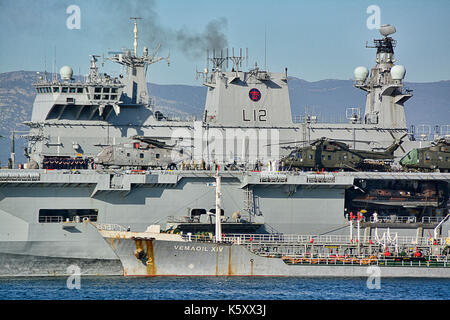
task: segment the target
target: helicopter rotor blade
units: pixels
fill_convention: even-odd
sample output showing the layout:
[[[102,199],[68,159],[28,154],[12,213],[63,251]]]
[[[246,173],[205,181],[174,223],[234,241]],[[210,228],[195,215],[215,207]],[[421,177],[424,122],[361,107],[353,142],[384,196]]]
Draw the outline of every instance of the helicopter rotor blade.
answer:
[[[392,132],[393,131],[389,131],[390,134],[394,140],[394,142],[398,143],[401,150],[405,153],[406,153],[406,151],[402,145],[401,144],[403,143],[403,139],[409,134],[407,133],[403,135],[399,138],[396,138]]]
[[[276,143],[264,145],[265,146],[279,145],[290,144],[300,143],[304,142],[308,142],[308,140],[300,140],[296,141],[292,141],[286,142]]]

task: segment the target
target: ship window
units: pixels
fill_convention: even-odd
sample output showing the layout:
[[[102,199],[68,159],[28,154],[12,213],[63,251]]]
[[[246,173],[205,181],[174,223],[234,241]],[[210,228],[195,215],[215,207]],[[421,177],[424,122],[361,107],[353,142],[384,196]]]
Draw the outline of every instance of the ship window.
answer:
[[[77,88],[77,93],[83,93],[83,89],[84,88],[81,87]]]
[[[442,156],[438,156],[438,160],[441,161],[443,160],[443,157]]]
[[[101,93],[101,87],[95,87],[95,93]]]
[[[111,100],[116,100],[117,99],[117,95],[111,95]]]
[[[140,158],[143,159],[144,158],[144,154],[142,153],[140,153]]]
[[[63,93],[67,93],[68,91],[68,87],[62,87],[62,91]]]
[[[53,92],[56,93],[54,92],[59,92],[59,87],[53,87]]]
[[[160,154],[155,154],[155,158],[158,159],[160,159]]]
[[[426,160],[431,160],[431,158],[429,154],[426,154]]]
[[[116,88],[111,88],[111,93],[117,93],[118,91],[118,89]]]
[[[331,160],[331,155],[328,155],[328,160]]]
[[[309,154],[309,159],[313,159],[313,155],[311,154]]]
[[[69,92],[71,93],[75,93],[76,92],[76,88],[72,87],[70,87]]]
[[[74,221],[76,216],[80,216],[80,221],[83,221],[83,218],[87,218],[91,221],[97,221],[98,213],[98,209],[39,209],[38,223],[59,223],[67,221]]]
[[[101,95],[94,95],[94,99],[96,100],[100,100]]]
[[[104,89],[103,87],[103,92],[105,93],[109,93],[110,92],[110,88],[105,87]]]
[[[214,208],[212,209],[211,209],[208,211],[214,214],[216,213],[216,209]],[[221,213],[221,216],[225,215],[224,214],[224,209],[220,209]]]
[[[130,157],[130,153],[127,153],[127,157]]]
[[[446,157],[446,161],[448,162],[449,161],[449,157]]]
[[[109,95],[103,95],[103,98],[101,99],[105,100],[109,100]]]
[[[198,216],[202,215],[207,214],[206,209],[192,209],[190,213],[191,216]]]

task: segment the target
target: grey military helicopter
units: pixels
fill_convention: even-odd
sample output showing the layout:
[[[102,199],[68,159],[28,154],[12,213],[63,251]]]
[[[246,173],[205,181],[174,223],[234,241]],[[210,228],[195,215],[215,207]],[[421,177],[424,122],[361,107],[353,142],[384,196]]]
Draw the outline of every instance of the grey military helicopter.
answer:
[[[286,157],[282,159],[285,167],[318,170],[322,169],[333,170],[381,170],[389,170],[390,165],[393,161],[394,157],[394,152],[402,145],[402,139],[408,134],[404,134],[400,139],[395,139],[392,145],[381,151],[373,151],[352,149],[346,143],[342,142],[347,140],[336,140],[323,137],[312,142],[309,146],[303,147],[297,147]],[[356,141],[363,142],[369,143],[368,141]]]
[[[112,168],[141,169],[153,169],[157,168],[162,169],[168,169],[172,170],[176,168],[177,158],[183,157],[183,149],[178,149],[173,145],[169,145],[165,142],[153,138],[142,136],[133,136],[131,142],[108,146],[103,149],[94,159],[94,163],[101,168]]]
[[[432,142],[432,146],[418,149],[414,149],[407,153],[404,157],[400,159],[400,164],[405,168],[409,170],[426,171],[435,171],[437,170],[445,172],[450,172],[450,138],[440,138]]]

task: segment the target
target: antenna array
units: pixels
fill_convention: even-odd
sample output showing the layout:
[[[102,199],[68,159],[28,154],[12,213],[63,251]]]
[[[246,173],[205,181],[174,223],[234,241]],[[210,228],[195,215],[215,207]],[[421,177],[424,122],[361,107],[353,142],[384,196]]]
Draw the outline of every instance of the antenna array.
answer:
[[[224,67],[224,63],[226,63],[225,68],[229,68],[229,61],[232,61],[234,71],[239,71],[239,68],[242,67],[242,62],[247,61],[248,66],[248,48],[245,49],[245,56],[243,56],[243,50],[241,47],[239,52],[239,56],[236,56],[234,48],[232,48],[232,56],[229,55],[229,49],[225,49],[226,55],[224,55],[224,50],[222,49],[219,50],[213,49],[211,57],[209,49],[206,52],[206,66],[209,70],[209,62],[212,62],[213,71],[222,69]]]

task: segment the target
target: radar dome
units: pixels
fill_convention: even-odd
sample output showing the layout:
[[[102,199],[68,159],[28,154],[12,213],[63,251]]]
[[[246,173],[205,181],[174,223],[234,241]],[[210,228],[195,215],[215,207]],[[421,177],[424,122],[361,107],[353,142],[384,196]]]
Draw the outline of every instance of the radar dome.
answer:
[[[357,81],[365,81],[369,73],[369,71],[366,67],[362,66],[358,66],[360,67],[355,68],[354,73],[354,79]]]
[[[385,25],[381,25],[379,30],[380,34],[386,37],[390,35],[395,33],[396,32],[396,28],[395,27],[388,24],[383,24]]]
[[[70,80],[72,78],[73,72],[72,68],[68,66],[63,66],[60,70],[60,75],[62,80]]]
[[[406,73],[406,70],[404,66],[402,65],[396,65],[392,67],[390,72],[393,80],[402,80],[404,77]]]

